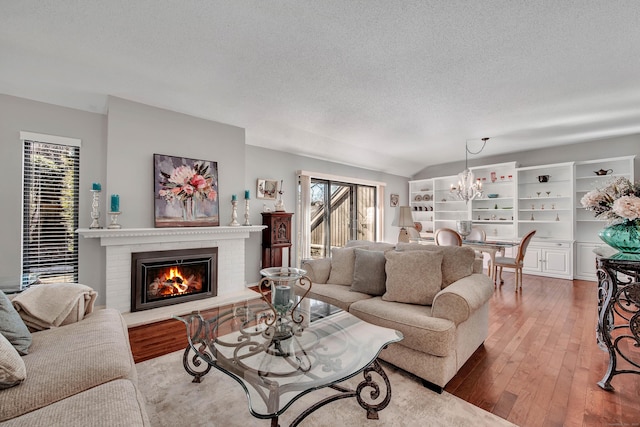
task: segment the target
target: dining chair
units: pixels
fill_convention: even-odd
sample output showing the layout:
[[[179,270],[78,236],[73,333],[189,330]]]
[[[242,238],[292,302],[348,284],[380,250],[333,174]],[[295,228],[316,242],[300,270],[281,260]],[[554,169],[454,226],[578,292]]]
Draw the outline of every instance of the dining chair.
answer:
[[[462,246],[462,237],[455,230],[448,228],[441,228],[435,231],[434,238],[436,245],[443,246]]]
[[[521,239],[517,253],[515,257],[496,257],[494,264],[494,277],[499,277],[501,286],[504,282],[502,278],[502,271],[504,267],[508,268],[512,268],[515,270],[516,282],[515,290],[517,291],[522,288],[522,274],[523,262],[526,250],[532,238],[535,234],[537,230],[532,230]]]
[[[465,240],[471,241],[484,242],[486,241],[486,233],[483,228],[477,227],[472,227],[470,232],[467,236]],[[483,260],[484,256],[482,251],[475,249],[476,258]],[[489,268],[493,268],[490,266],[489,264]],[[493,270],[489,270],[490,273]]]
[[[470,234],[467,236],[466,240],[470,240],[483,242],[486,241],[486,234],[485,230],[479,227],[472,227]]]

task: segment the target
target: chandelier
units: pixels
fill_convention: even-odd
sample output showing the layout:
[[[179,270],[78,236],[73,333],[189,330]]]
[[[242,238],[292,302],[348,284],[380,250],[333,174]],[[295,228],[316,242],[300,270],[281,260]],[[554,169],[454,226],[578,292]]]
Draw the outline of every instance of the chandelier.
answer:
[[[451,192],[455,194],[458,198],[466,203],[482,196],[482,184],[479,178],[476,180],[473,173],[467,166],[468,154],[479,154],[484,148],[488,139],[490,138],[482,138],[483,144],[481,148],[476,152],[469,151],[468,141],[465,142],[465,169],[458,176],[458,186],[454,188],[452,184]]]

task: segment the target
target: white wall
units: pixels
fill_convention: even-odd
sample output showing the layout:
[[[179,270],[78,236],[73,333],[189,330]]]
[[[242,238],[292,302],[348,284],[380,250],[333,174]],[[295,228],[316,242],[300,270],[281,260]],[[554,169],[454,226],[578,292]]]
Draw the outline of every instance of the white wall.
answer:
[[[256,179],[261,178],[284,179],[284,200],[287,211],[293,212],[296,206],[296,170],[305,170],[388,183],[383,204],[386,210],[384,221],[385,233],[381,240],[395,242],[399,229],[390,225],[394,217],[388,202],[389,193],[401,194],[400,204],[408,204],[406,178],[256,147],[245,145],[244,129],[141,104],[110,96],[108,115],[95,114],[0,94],[0,153],[4,162],[0,191],[4,209],[0,215],[0,280],[20,277],[20,267],[22,154],[19,131],[27,131],[82,139],[80,179],[80,228],[87,228],[90,223],[90,190],[92,182],[102,182],[101,225],[106,225],[109,194],[119,193],[122,213],[118,221],[125,227],[153,227],[153,153],[218,161],[220,200],[220,224],[227,225],[231,220],[231,194],[236,194],[242,202],[246,188],[252,192],[250,219],[253,224],[261,224],[262,201],[255,199]],[[95,289],[99,295],[97,304],[103,305],[105,292],[105,252],[96,239],[79,238],[80,260],[79,280]],[[249,284],[259,280],[261,252],[261,233],[253,233],[246,242],[245,279]],[[244,221],[244,205],[239,203],[239,220]]]
[[[407,178],[320,160],[253,146],[246,146],[246,184],[252,195],[250,220],[253,225],[262,224],[261,212],[265,201],[267,206],[273,209],[275,202],[255,199],[256,183],[258,178],[265,178],[283,180],[285,208],[287,212],[294,212],[297,207],[297,182],[296,171],[301,170],[324,173],[339,176],[386,183],[384,199],[382,203],[385,211],[384,215],[384,235],[380,236],[380,240],[391,242],[397,242],[399,229],[391,225],[395,211],[389,207],[389,194],[394,193],[400,195],[400,205],[408,205],[408,182]],[[247,282],[257,282],[260,277],[258,272],[261,261],[261,236],[253,235],[247,244],[246,273]],[[295,264],[295,248],[296,223],[294,214],[292,236],[293,241],[292,263]],[[244,211],[238,217],[243,219]]]
[[[107,173],[105,196],[115,193],[120,195],[120,208],[122,212],[118,222],[124,227],[154,227],[153,154],[162,154],[218,162],[219,189],[220,225],[228,225],[231,214],[231,194],[237,194],[239,198],[244,190],[245,147],[244,138],[244,129],[141,104],[119,98],[109,97],[107,155],[106,165]]]
[[[3,208],[0,217],[0,277],[4,281],[18,279],[21,273],[21,268],[22,158],[22,146],[19,135],[20,131],[26,131],[81,139],[82,143],[81,151],[79,221],[80,227],[88,227],[91,221],[89,189],[93,181],[104,182],[106,174],[106,116],[0,94],[0,152],[3,165],[0,183],[0,196]],[[81,259],[79,267],[79,281],[100,290],[104,288],[104,275],[99,272],[104,272],[104,251],[81,238],[78,243]]]

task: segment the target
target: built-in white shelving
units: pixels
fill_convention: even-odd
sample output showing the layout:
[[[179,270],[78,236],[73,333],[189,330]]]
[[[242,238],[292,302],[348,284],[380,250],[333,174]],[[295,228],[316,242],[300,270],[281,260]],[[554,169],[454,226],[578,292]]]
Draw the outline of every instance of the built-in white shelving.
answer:
[[[471,168],[482,184],[484,196],[469,203],[458,200],[450,189],[458,184],[458,176],[440,177],[410,182],[410,203],[414,210],[414,218],[422,223],[424,232],[446,227],[455,229],[457,220],[473,220],[474,226],[484,228],[488,240],[519,240],[532,229],[537,232],[527,251],[524,269],[525,273],[564,278],[578,278],[586,280],[596,280],[594,267],[595,263],[594,248],[603,244],[598,237],[598,232],[606,226],[606,222],[595,218],[592,212],[587,211],[580,205],[580,200],[588,191],[603,187],[614,178],[622,176],[634,181],[634,156],[553,164],[518,168],[515,162]],[[415,201],[415,196],[429,194],[430,200]],[[598,175],[595,171],[606,170],[607,175]],[[497,195],[489,199],[488,194]]]

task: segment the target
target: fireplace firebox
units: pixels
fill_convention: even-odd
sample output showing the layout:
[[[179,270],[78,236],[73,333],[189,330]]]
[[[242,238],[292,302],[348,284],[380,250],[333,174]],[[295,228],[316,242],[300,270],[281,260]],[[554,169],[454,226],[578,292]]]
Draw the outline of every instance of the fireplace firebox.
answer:
[[[218,247],[205,248],[131,253],[132,286],[131,311],[138,311],[217,296],[217,259]]]

